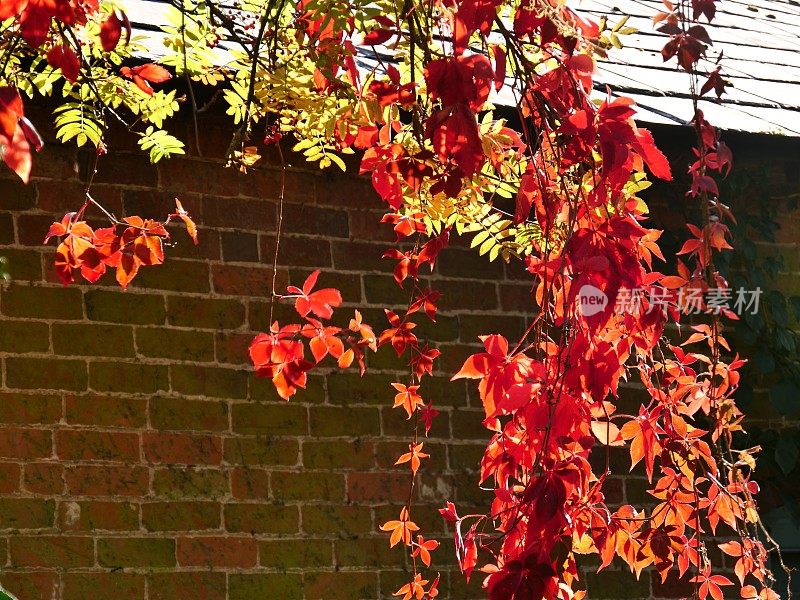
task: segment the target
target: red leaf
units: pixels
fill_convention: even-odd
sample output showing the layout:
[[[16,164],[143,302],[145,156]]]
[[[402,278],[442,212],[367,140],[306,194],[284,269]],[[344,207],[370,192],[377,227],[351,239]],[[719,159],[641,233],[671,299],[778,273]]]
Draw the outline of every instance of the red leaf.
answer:
[[[444,107],[450,107],[459,104],[468,104],[474,110],[479,110],[483,105],[489,96],[491,83],[494,77],[489,59],[482,55],[474,55],[469,57],[462,57],[433,60],[426,65],[424,74],[427,86],[428,92],[433,99],[440,99]]]
[[[504,49],[500,46],[493,46],[492,51],[495,63],[494,74],[494,80],[495,90],[498,91],[503,87],[505,81],[506,71],[506,54]]]
[[[77,80],[80,70],[80,61],[78,56],[71,46],[60,44],[50,49],[47,54],[47,61],[52,67],[60,69],[64,78],[73,83]]]
[[[30,147],[23,131],[21,127],[17,127],[11,139],[5,136],[0,136],[0,147],[2,150],[2,157],[4,161],[20,178],[24,183],[28,182],[32,165]]]
[[[101,44],[104,51],[109,52],[116,48],[120,40],[123,28],[125,29],[127,34],[126,43],[129,42],[131,35],[131,24],[124,12],[121,13],[122,19],[118,16],[117,11],[112,11],[106,20],[101,24],[100,35]]]
[[[300,315],[305,318],[310,312],[321,318],[328,319],[332,316],[334,307],[341,305],[342,299],[340,292],[333,288],[327,288],[311,293],[321,271],[315,270],[304,282],[302,290],[294,286],[290,286],[287,290],[291,294],[295,294],[298,296],[295,302],[295,308]]]
[[[132,68],[126,66],[120,67],[120,74],[124,77],[131,79],[140,90],[149,95],[153,95],[153,90],[148,82],[159,83],[169,80],[172,76],[167,70],[160,66],[155,64],[150,63]]]
[[[12,138],[16,131],[19,119],[23,116],[23,105],[22,100],[16,88],[8,86],[0,87],[0,135],[4,136],[7,138]]]
[[[133,72],[140,77],[151,83],[161,83],[171,79],[172,75],[162,66],[151,63],[139,66],[133,68]]]
[[[427,122],[426,133],[440,159],[444,162],[453,161],[466,176],[470,177],[481,169],[486,160],[475,114],[466,104],[458,104],[451,108],[433,113]]]
[[[22,130],[26,139],[30,145],[32,145],[37,152],[41,150],[44,144],[43,140],[38,132],[31,122],[25,116],[20,117],[18,125]]]
[[[181,202],[175,197],[177,215],[185,224],[188,234],[196,246],[199,244],[196,225],[182,206]]]

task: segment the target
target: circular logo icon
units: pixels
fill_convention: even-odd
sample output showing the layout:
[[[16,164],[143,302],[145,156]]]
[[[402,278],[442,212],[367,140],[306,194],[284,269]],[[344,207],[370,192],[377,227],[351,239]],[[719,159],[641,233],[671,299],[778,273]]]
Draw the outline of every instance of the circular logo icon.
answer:
[[[605,293],[601,290],[594,286],[589,284],[585,284],[579,290],[577,298],[579,313],[586,317],[590,317],[604,311],[608,303],[608,299]]]

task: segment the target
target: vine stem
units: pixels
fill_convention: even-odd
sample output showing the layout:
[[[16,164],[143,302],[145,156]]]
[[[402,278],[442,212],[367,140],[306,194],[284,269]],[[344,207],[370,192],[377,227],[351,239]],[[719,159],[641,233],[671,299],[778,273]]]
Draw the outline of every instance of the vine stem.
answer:
[[[280,159],[281,173],[280,189],[278,203],[278,211],[276,229],[275,248],[273,257],[269,321],[271,327],[273,321],[275,299],[280,296],[276,292],[277,281],[277,270],[282,228],[285,190],[286,170],[286,165],[282,149],[279,141],[276,145]]]

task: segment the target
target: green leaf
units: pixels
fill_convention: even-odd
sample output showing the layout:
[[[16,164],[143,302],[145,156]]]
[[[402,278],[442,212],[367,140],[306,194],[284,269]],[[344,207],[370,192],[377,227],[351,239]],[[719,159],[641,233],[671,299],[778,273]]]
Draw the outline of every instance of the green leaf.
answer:
[[[142,150],[149,151],[151,163],[156,163],[163,158],[167,158],[176,154],[185,154],[183,142],[173,136],[162,130],[156,130],[149,126],[138,142]]]
[[[797,464],[798,456],[800,456],[800,452],[794,440],[786,435],[782,435],[777,444],[775,450],[775,461],[784,473],[788,475],[792,472]]]

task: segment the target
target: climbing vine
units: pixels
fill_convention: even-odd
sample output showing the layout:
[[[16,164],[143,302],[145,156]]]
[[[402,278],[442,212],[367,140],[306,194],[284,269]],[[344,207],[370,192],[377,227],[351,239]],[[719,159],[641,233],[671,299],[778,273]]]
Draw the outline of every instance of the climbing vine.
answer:
[[[184,152],[184,143],[163,127],[184,101],[200,112],[193,86],[215,86],[233,124],[228,164],[244,171],[261,159],[258,148],[292,138],[295,150],[323,168],[345,168],[344,155],[361,152],[361,173],[369,175],[399,241],[383,258],[395,261],[394,278],[410,299],[402,312],[386,311],[386,324],[366,324],[357,310],[345,328],[331,324],[342,297],[334,288],[317,289],[317,271],[271,298],[295,304],[296,323],[274,323],[249,346],[257,375],[271,379],[281,397],[291,400],[319,363],[365,370],[364,354],[390,345],[409,373],[385,391],[408,420],[408,447],[395,462],[409,472],[409,491],[397,518],[381,524],[389,543],[410,555],[411,579],[394,594],[404,600],[436,598],[440,579],[432,556],[439,544],[416,524],[415,484],[429,454],[424,440],[438,413],[424,383],[440,353],[417,335],[420,319],[435,320],[440,293],[423,281],[452,235],[472,235],[471,245],[489,260],[522,261],[530,275],[530,325],[519,340],[488,332],[480,339],[485,349],[469,357],[454,377],[476,380],[489,441],[480,465],[480,483],[487,491],[485,513],[463,514],[449,501],[440,513],[452,526],[459,565],[467,578],[481,572],[490,599],[582,598],[579,555],[598,554],[601,570],[619,557],[636,577],[651,567],[665,580],[673,570],[694,585],[695,597],[721,599],[725,588],[736,585],[742,599],[776,599],[766,557],[776,547],[759,523],[754,451],[733,445],[744,419],[735,399],[745,361],[731,351],[724,330],[736,313],[713,299],[730,293],[730,285],[715,266],[731,247],[734,218],[719,189],[732,167],[733,155],[698,107],[701,96],[724,93],[727,83],[709,51],[716,0],[669,0],[653,20],[666,37],[662,56],[691,75],[696,141],[686,201],[699,209],[673,274],[658,271],[660,231],[647,227],[646,175],[671,180],[671,167],[648,130],[636,125],[634,101],[621,95],[594,93],[595,64],[629,31],[623,23],[592,22],[558,0],[354,0],[243,0],[230,4],[201,0],[172,0],[164,34],[165,57],[149,63],[147,43],[135,37],[121,4],[94,0],[10,1],[0,8],[0,139],[5,163],[26,181],[42,141],[24,114],[23,97],[56,95],[64,100],[54,113],[58,139],[95,147],[101,169],[109,122],[125,124],[154,162]],[[163,262],[164,223],[135,216],[114,217],[88,191],[76,210],[51,227],[46,238],[57,238],[56,271],[66,285],[79,274],[93,283],[110,267],[125,288],[143,267]],[[653,506],[609,506],[605,498],[610,470],[592,470],[591,454],[609,455],[611,447],[628,448],[631,466],[644,465]],[[637,381],[649,396],[634,415],[621,413],[615,404],[622,381]],[[734,561],[735,582],[710,562],[708,549],[715,535],[729,539],[718,547]],[[707,316],[672,343],[663,332],[692,310]],[[111,226],[94,230],[83,219],[89,205],[101,210]],[[181,218],[196,241],[195,225],[178,202],[168,220]],[[186,81],[186,98],[167,86],[173,77]],[[494,105],[512,106],[515,119],[501,119]]]

